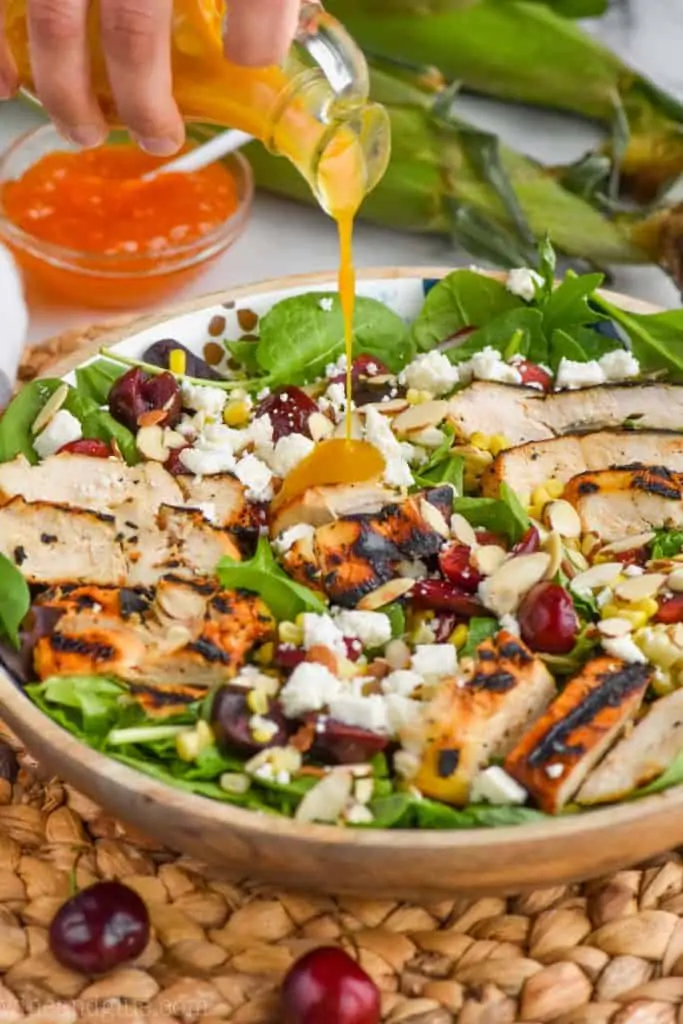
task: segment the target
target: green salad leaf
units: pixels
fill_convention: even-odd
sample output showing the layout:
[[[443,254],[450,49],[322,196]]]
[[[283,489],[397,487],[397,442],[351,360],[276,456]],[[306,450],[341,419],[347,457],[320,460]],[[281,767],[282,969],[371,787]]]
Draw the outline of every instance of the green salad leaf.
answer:
[[[661,792],[675,785],[679,785],[683,783],[683,751],[677,755],[664,772],[651,782],[635,791],[630,798],[637,798],[646,796]]]
[[[453,511],[464,516],[472,526],[507,536],[513,544],[520,541],[530,526],[530,519],[513,490],[505,483],[501,483],[499,499],[472,497],[455,498]]]
[[[679,554],[683,551],[683,532],[681,531],[663,529],[655,531],[655,537],[652,542],[651,553],[651,559],[657,559],[672,558]]]
[[[459,658],[475,656],[477,649],[481,643],[493,636],[499,631],[499,625],[496,619],[488,618],[482,618],[474,617],[469,621],[467,639],[459,654]]]
[[[64,404],[64,408],[77,418],[81,424],[84,438],[100,440],[109,443],[115,441],[125,461],[131,466],[140,461],[134,434],[126,427],[113,418],[107,409],[101,408],[97,401],[84,394],[72,388]]]
[[[548,816],[541,812],[525,806],[480,804],[461,809],[429,799],[416,797],[411,794],[399,792],[371,801],[370,808],[373,814],[373,821],[364,828],[419,828],[429,830],[443,830],[506,827],[536,821],[547,820]]]
[[[101,358],[77,369],[75,373],[77,390],[82,396],[91,400],[99,406],[106,405],[113,385],[126,371],[125,367],[106,358]]]
[[[16,649],[20,648],[19,629],[30,608],[31,600],[29,587],[20,571],[10,560],[0,554],[0,638],[4,637]]]
[[[470,270],[455,270],[440,281],[427,294],[422,308],[412,327],[412,337],[419,351],[427,351],[466,328],[484,328],[500,315],[523,307],[523,301],[509,292],[503,283]]]
[[[121,720],[122,700],[126,693],[125,688],[113,679],[103,676],[60,676],[49,678],[42,683],[29,685],[25,690],[32,699],[46,714],[72,733],[94,746],[101,747],[110,729]]]
[[[278,565],[274,558],[270,543],[266,537],[260,537],[254,557],[248,561],[238,562],[223,557],[217,568],[217,574],[222,586],[227,588],[244,589],[257,593],[264,601],[278,620],[292,620],[301,612],[323,613],[326,609],[326,604],[319,595],[291,579]]]
[[[648,373],[666,370],[677,379],[683,376],[683,310],[675,310],[652,314],[639,314],[626,311],[608,302],[602,295],[594,299],[599,308],[622,327],[628,336],[633,354],[638,360],[644,373]]]
[[[454,487],[455,493],[461,495],[463,491],[464,465],[463,457],[451,451],[455,434],[454,428],[447,425],[444,429],[444,440],[432,453],[427,461],[421,465],[420,469],[413,474],[416,486],[420,488],[428,488],[440,484],[449,483]]]
[[[249,377],[256,377],[260,371],[260,367],[258,359],[258,341],[254,340],[241,340],[230,341],[225,344],[232,358]]]
[[[12,400],[0,418],[0,462],[10,461],[22,454],[32,464],[39,462],[32,443],[32,426],[41,410],[51,396],[62,384],[61,380],[53,378],[32,381],[25,385]]]
[[[259,365],[271,383],[294,384],[304,383],[323,375],[327,365],[334,362],[344,352],[344,323],[339,297],[334,293],[311,293],[284,299],[275,305],[260,321],[260,333],[256,357]],[[375,357],[396,373],[411,359],[414,350],[406,324],[397,314],[376,299],[357,297],[354,315],[354,354],[367,353]]]

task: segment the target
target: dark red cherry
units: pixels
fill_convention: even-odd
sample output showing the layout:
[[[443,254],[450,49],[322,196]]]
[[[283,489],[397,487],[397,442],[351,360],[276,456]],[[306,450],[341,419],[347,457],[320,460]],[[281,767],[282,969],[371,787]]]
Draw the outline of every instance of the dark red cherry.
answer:
[[[212,705],[211,719],[218,746],[228,750],[239,750],[249,754],[254,754],[272,746],[283,746],[287,739],[288,724],[277,702],[267,697],[267,708],[264,716],[276,726],[276,730],[265,741],[257,740],[251,727],[251,720],[254,713],[248,703],[249,691],[241,686],[225,685],[218,689]]]
[[[385,376],[390,374],[390,370],[380,361],[373,356],[368,354],[362,354],[354,358],[351,367],[351,372],[352,380],[356,381],[360,378],[372,378],[378,376]],[[346,373],[342,372],[329,379],[331,383],[343,383],[346,379]]]
[[[340,722],[325,715],[312,715],[307,720],[315,722],[316,730],[312,753],[314,757],[327,763],[346,764],[365,763],[388,746],[389,736]]]
[[[183,475],[190,475],[190,471],[184,465],[180,457],[181,453],[191,447],[190,445],[185,445],[179,448],[171,449],[169,456],[164,464],[164,468],[171,474],[176,476]]]
[[[306,652],[303,648],[295,646],[294,644],[283,643],[277,645],[274,655],[274,663],[286,669],[293,670],[300,664],[306,660]]]
[[[537,552],[540,547],[540,534],[535,526],[530,526],[521,539],[513,546],[511,553],[513,555],[531,554]]]
[[[414,607],[439,612],[451,612],[464,619],[475,617],[486,617],[491,615],[477,599],[470,593],[445,580],[433,579],[426,579],[416,583],[409,596]]]
[[[481,580],[481,574],[471,563],[471,548],[464,544],[453,543],[443,547],[438,555],[439,567],[444,577],[450,582],[468,592],[475,592]]]
[[[298,433],[310,438],[310,430],[308,425],[310,416],[318,410],[317,405],[309,395],[300,388],[293,386],[286,386],[275,391],[262,400],[256,410],[256,417],[269,415],[273,429],[273,438],[275,442],[281,438],[293,433]]]
[[[381,1012],[380,991],[367,973],[341,949],[334,947],[323,947],[310,951],[293,964],[282,984],[283,1024],[379,1024]]]
[[[521,360],[514,363],[515,368],[520,372],[522,384],[547,392],[551,391],[553,387],[553,378],[548,372],[538,365],[527,360]]]
[[[653,617],[653,621],[658,623],[671,624],[679,623],[683,621],[683,594],[679,594],[671,598],[660,603],[658,612]]]
[[[109,395],[109,409],[112,416],[134,433],[142,425],[140,420],[145,414],[153,411],[164,415],[156,421],[158,425],[172,427],[179,421],[182,411],[182,398],[179,386],[173,375],[167,372],[156,375],[146,375],[138,366],[128,371],[114,383]]]
[[[65,453],[70,453],[95,458],[108,458],[112,456],[112,450],[110,445],[104,441],[92,439],[82,439],[66,444],[59,449],[58,454]]]
[[[571,596],[561,585],[549,581],[538,583],[527,593],[520,606],[518,614],[521,636],[524,641],[532,650],[558,655],[569,653],[574,646],[580,629],[580,625]]]
[[[138,893],[116,880],[97,883],[83,890],[63,904],[51,923],[49,931],[49,943],[52,954],[65,967],[86,974],[102,974],[140,955],[146,946],[149,938],[150,924],[147,908]]]

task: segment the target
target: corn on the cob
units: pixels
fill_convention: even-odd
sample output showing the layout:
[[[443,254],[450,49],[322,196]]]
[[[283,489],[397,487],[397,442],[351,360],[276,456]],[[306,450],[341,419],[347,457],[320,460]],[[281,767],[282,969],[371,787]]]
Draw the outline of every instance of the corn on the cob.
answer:
[[[466,5],[457,0],[328,0],[327,7],[340,18],[367,52],[385,57],[434,65],[450,80],[456,80],[466,87],[497,98],[564,110],[599,121],[615,132],[615,144],[605,148],[618,162],[623,185],[630,196],[647,203],[683,171],[683,105],[631,68],[582,29],[543,4],[526,0],[474,0]]]

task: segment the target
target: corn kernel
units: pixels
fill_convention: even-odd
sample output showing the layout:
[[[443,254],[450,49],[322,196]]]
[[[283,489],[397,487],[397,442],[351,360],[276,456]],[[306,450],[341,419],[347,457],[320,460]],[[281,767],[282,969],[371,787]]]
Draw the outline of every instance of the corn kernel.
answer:
[[[419,390],[415,388],[409,388],[406,393],[406,399],[410,405],[416,405],[433,399],[433,395],[429,392],[424,390]]]
[[[254,655],[254,660],[261,665],[269,665],[273,662],[275,650],[274,643],[269,642],[262,645]]]
[[[272,733],[267,730],[260,730],[252,730],[252,736],[256,744],[267,744],[272,738]]]
[[[610,601],[603,605],[600,609],[601,618],[607,619],[608,618],[620,617],[622,614],[623,606],[613,601]]]
[[[490,451],[491,443],[491,438],[481,432],[474,432],[470,438],[470,443],[477,448],[484,451]]]
[[[253,689],[248,692],[246,699],[248,706],[253,713],[257,715],[263,715],[267,714],[268,708],[268,700],[266,694],[260,690]]]
[[[545,486],[551,498],[556,499],[560,498],[564,492],[565,486],[559,479],[551,478],[546,482]]]
[[[426,622],[422,621],[417,624],[411,636],[412,643],[416,645],[434,643],[435,639],[435,634]]]
[[[510,442],[503,434],[496,434],[491,436],[490,441],[490,447],[489,449],[494,456],[496,456],[502,451],[510,447]]]
[[[629,608],[643,613],[649,621],[658,611],[659,607],[658,602],[653,598],[645,598],[630,604]]]
[[[552,500],[551,496],[547,488],[542,486],[533,489],[531,497],[531,505],[535,508],[543,508],[548,502]]]
[[[621,608],[619,612],[619,617],[626,619],[632,623],[634,630],[642,628],[648,622],[648,617],[643,611],[634,611],[630,609],[625,609]]]
[[[665,696],[673,691],[676,687],[670,673],[658,668],[653,679],[652,684],[653,689],[658,696]]]
[[[298,646],[303,642],[303,628],[290,621],[284,621],[278,624],[278,634],[280,642],[291,644]]]
[[[185,374],[187,365],[186,354],[182,349],[173,349],[169,355],[169,369],[171,373],[181,375]]]
[[[468,627],[464,624],[459,624],[452,632],[449,638],[449,643],[453,644],[458,650],[464,646],[467,640],[469,632]]]
[[[221,788],[227,792],[235,794],[243,794],[247,792],[251,785],[251,781],[248,775],[241,773],[223,773],[219,781]]]
[[[223,420],[226,425],[230,427],[237,427],[242,426],[248,422],[250,411],[248,403],[242,400],[234,401],[228,401],[223,413]]]
[[[196,731],[200,751],[212,746],[215,738],[211,726],[207,722],[202,719],[200,719],[197,723],[195,731]]]

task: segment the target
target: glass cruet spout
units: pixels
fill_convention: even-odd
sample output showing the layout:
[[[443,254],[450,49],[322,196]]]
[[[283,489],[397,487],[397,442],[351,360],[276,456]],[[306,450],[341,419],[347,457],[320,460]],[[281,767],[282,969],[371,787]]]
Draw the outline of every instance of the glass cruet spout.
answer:
[[[364,55],[340,23],[317,3],[307,0],[302,4],[297,34],[283,65],[266,68],[245,68],[228,62],[223,55],[223,25],[229,30],[225,0],[175,0],[172,39],[174,95],[185,120],[236,128],[255,136],[273,151],[288,157],[309,183],[321,204],[331,215],[352,214],[384,174],[390,154],[390,122],[384,109],[369,100],[369,77]],[[5,0],[5,25],[8,41],[16,62],[24,91],[34,96],[27,28],[26,0]],[[88,9],[93,88],[110,125],[117,126],[117,117],[100,42],[98,2]]]

